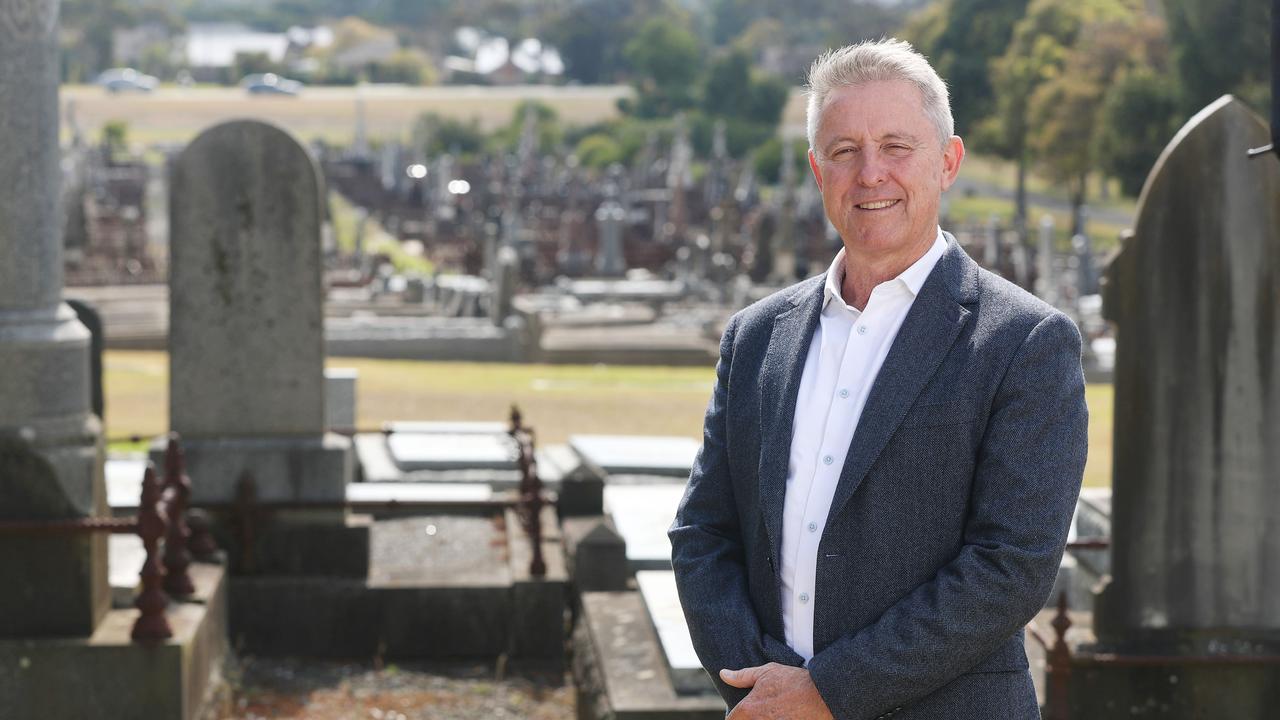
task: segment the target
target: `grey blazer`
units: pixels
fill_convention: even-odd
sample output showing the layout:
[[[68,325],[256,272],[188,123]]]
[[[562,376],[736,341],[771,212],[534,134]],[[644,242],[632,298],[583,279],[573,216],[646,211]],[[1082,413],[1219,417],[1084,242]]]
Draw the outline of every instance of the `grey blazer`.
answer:
[[[1023,645],[1023,627],[1042,606],[1053,584],[1082,478],[1088,439],[1078,330],[1065,315],[975,264],[948,234],[948,248],[922,287],[871,389],[845,462],[819,548],[811,677],[836,718],[952,718],[965,720],[1039,718]],[[747,694],[718,681],[716,671],[776,662],[798,666],[803,662],[783,641],[779,576],[783,505],[793,418],[804,361],[820,314],[824,277],[818,276],[759,301],[732,317],[722,339],[716,385],[705,418],[704,441],[669,535],[679,593],[695,647],[730,709]]]

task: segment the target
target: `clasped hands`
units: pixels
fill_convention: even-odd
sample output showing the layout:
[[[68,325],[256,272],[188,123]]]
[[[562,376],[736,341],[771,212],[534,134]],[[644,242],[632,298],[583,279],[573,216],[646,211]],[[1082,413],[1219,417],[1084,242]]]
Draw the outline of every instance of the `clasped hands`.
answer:
[[[808,720],[831,720],[832,715],[816,688],[807,670],[771,662],[764,665],[745,668],[738,670],[722,669],[719,673],[721,680],[733,687],[750,690],[746,698],[737,704],[725,720],[776,720],[783,719]]]

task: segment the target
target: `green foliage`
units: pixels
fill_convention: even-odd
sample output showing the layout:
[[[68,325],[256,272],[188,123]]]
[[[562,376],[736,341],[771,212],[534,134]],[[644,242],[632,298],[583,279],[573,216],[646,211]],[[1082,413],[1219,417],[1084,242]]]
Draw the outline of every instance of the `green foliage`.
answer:
[[[629,13],[628,4],[614,0],[588,0],[579,4],[567,4],[545,29],[548,42],[557,47],[565,64],[565,76],[582,83],[593,84],[612,82],[623,70],[625,65],[621,51],[626,42]]]
[[[545,103],[535,100],[523,100],[515,106],[508,124],[496,130],[489,138],[488,145],[492,150],[515,151],[518,147],[523,132],[526,113],[530,111],[534,113],[538,145],[544,152],[560,146],[564,139],[564,130],[554,109]]]
[[[1158,74],[1149,68],[1135,68],[1121,74],[1108,93],[1102,109],[1097,140],[1097,154],[1101,169],[1119,180],[1122,193],[1136,197],[1159,154],[1178,130],[1179,105],[1178,88],[1174,78]]]
[[[783,148],[784,142],[779,138],[775,136],[758,147],[753,158],[756,175],[762,182],[773,184],[780,181]],[[791,150],[795,157],[797,175],[803,182],[808,171],[808,159],[806,142],[795,140],[790,143]]]
[[[1188,117],[1224,93],[1234,93],[1246,98],[1258,109],[1264,109],[1269,102],[1270,61],[1269,36],[1271,3],[1264,0],[1164,0],[1177,71],[1183,90],[1182,114]]]
[[[601,133],[594,133],[581,139],[574,150],[583,166],[600,169],[623,160],[623,149],[620,143],[609,134]]]
[[[625,45],[623,55],[634,72],[633,81],[637,94],[635,101],[623,109],[641,117],[653,117],[668,116],[680,110],[693,107],[696,102],[695,88],[700,69],[700,60],[703,53],[698,37],[672,16],[665,15],[649,18]]]
[[[116,119],[112,119],[103,124],[101,131],[101,141],[111,156],[115,156],[126,151],[128,147],[128,133],[129,127],[127,121]]]
[[[421,143],[422,149],[427,157],[435,157],[444,153],[451,153],[465,156],[479,153],[484,147],[486,138],[476,121],[462,121],[443,117],[435,112],[421,114],[415,121],[412,136]]]
[[[233,81],[237,81],[247,75],[259,73],[275,73],[283,75],[287,74],[284,68],[278,63],[273,62],[266,53],[251,53],[241,52],[236,54],[232,64],[231,77]]]
[[[780,78],[753,70],[750,54],[740,48],[735,48],[719,57],[711,63],[703,80],[702,93],[702,108],[706,114],[776,127],[781,118],[789,91],[787,84]]]
[[[989,70],[990,62],[1001,55],[1009,47],[1015,24],[1027,13],[1027,0],[943,0],[926,8],[908,22],[903,32],[931,62],[948,84],[956,126],[960,134],[965,134],[990,112],[994,96]]]
[[[434,84],[436,77],[434,66],[429,58],[419,50],[402,49],[383,62],[372,63],[366,68],[368,78],[371,82],[386,83],[400,83],[417,86]]]

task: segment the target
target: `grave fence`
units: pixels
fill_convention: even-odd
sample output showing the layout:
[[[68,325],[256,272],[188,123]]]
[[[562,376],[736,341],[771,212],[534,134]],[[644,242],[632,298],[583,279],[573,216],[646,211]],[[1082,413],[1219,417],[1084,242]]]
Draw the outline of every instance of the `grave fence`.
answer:
[[[144,475],[138,515],[132,517],[110,518],[99,517],[51,520],[0,520],[0,537],[31,537],[88,534],[136,534],[142,539],[146,556],[140,576],[142,588],[134,603],[140,612],[130,635],[134,641],[145,643],[162,641],[173,636],[164,612],[170,597],[179,599],[193,596],[195,589],[188,571],[194,550],[197,556],[206,559],[216,555],[216,547],[207,532],[207,523],[203,517],[188,525],[188,507],[190,480],[186,477],[179,436],[171,432],[165,455],[165,472],[163,480],[157,477],[153,463],[148,463]],[[198,529],[193,534],[192,524]]]

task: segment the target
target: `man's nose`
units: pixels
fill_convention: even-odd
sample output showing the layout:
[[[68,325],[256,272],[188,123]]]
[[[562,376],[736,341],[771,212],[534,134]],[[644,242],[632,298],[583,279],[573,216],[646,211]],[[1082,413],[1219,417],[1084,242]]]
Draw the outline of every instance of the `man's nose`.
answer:
[[[884,182],[886,174],[884,165],[877,153],[864,153],[857,174],[857,182],[864,187],[874,187]]]

